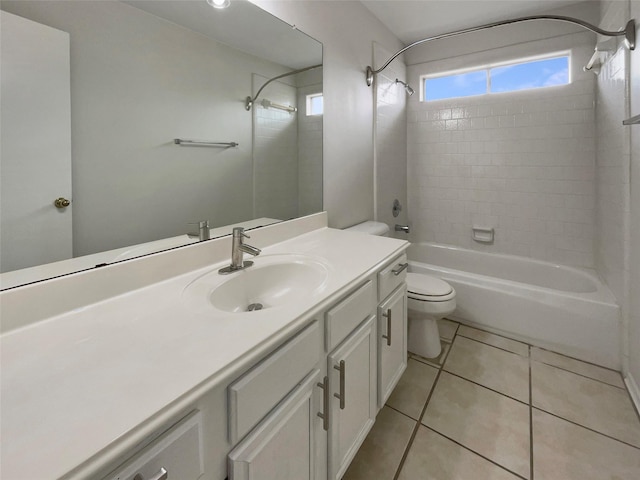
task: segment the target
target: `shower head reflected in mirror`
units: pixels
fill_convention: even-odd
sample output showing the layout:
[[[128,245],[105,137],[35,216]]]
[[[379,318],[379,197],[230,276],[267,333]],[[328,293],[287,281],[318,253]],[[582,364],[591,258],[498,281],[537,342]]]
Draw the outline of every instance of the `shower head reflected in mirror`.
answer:
[[[408,95],[410,96],[414,94],[414,89],[406,83],[396,78],[395,83],[403,85]]]

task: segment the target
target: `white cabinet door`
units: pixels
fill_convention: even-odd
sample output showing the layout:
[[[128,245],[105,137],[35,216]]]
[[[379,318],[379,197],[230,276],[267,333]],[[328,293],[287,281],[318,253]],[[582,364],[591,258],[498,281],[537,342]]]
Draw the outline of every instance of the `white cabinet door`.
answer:
[[[378,407],[382,408],[399,380],[407,365],[407,299],[406,286],[402,285],[378,307]]]
[[[331,396],[330,407],[329,444],[329,479],[340,480],[374,423],[376,414],[376,359],[375,316],[372,316],[359,327],[337,348],[328,357],[328,371]]]
[[[5,272],[71,258],[72,254],[72,205],[59,209],[54,206],[54,200],[59,197],[71,198],[70,59],[69,34],[3,11],[0,15],[2,53],[1,58],[0,95],[2,99],[0,111],[1,135],[0,217],[1,229],[0,271]]]
[[[315,370],[282,401],[229,455],[229,480],[316,480],[316,455],[317,433],[322,430],[322,421],[317,415],[321,410],[322,389],[318,386],[321,376],[319,370]]]

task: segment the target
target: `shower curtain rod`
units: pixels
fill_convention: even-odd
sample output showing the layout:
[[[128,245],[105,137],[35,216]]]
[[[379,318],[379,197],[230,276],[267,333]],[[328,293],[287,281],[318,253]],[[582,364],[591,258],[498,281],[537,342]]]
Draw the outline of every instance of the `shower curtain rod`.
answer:
[[[296,70],[279,75],[270,79],[262,85],[256,94],[253,98],[250,96],[246,97],[245,108],[248,111],[250,111],[253,104],[260,94],[265,87],[272,82],[278,79],[288,76],[304,72],[313,69],[317,68],[322,67],[322,64],[319,64],[307,67]]]
[[[414,42],[403,48],[390,57],[384,65],[380,69],[375,70],[369,65],[366,70],[366,77],[367,85],[371,86],[373,82],[374,76],[383,71],[393,60],[406,51],[413,47],[427,42],[482,30],[509,24],[517,23],[536,20],[550,20],[566,22],[576,24],[595,33],[609,37],[624,36],[626,46],[631,50],[635,49],[636,38],[635,23],[633,19],[629,20],[623,30],[619,31],[607,31],[582,20],[571,17],[550,15],[535,15],[505,20],[438,35],[422,39]]]

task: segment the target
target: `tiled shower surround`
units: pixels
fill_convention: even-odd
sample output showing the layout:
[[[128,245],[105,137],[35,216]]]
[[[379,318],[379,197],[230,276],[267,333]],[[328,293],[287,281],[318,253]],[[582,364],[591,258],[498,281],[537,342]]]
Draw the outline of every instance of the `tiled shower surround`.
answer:
[[[575,266],[594,267],[595,186],[595,113],[594,109],[595,75],[580,71],[590,56],[589,48],[572,47],[571,84],[563,86],[430,102],[421,102],[417,93],[408,101],[408,203],[413,225],[412,241],[427,241],[529,257]],[[495,228],[495,243],[488,245],[474,242],[470,236],[473,225]],[[418,75],[448,70],[439,61],[410,67],[412,82]],[[469,67],[483,65],[482,61],[470,58]],[[519,59],[515,54],[506,52],[505,59]]]

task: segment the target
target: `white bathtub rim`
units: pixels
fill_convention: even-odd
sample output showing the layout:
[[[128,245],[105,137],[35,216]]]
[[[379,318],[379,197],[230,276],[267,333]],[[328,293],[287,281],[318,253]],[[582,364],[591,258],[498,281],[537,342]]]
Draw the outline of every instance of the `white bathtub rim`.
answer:
[[[577,298],[584,298],[597,294],[602,294],[601,300],[605,302],[617,303],[615,297],[597,271],[593,268],[569,266],[533,258],[510,254],[490,252],[431,242],[416,242],[411,243],[408,250],[409,263],[415,263],[427,265],[431,268],[437,269],[441,269],[449,274],[460,272],[468,273],[479,278],[494,279],[502,283],[517,285],[526,285],[532,288],[540,288],[551,291],[577,295]],[[552,269],[559,269],[571,272],[577,275],[589,278],[596,286],[596,292],[574,292],[546,287],[530,283],[512,280],[508,280],[492,275],[487,275],[449,267],[415,259],[411,255],[414,250],[420,248],[421,244],[436,250],[442,249],[443,250],[468,253],[485,257],[490,257],[520,262],[525,261],[525,262]]]
[[[473,279],[485,284],[489,283],[496,284],[507,289],[512,292],[524,289],[531,290],[537,290],[554,295],[560,295],[587,301],[604,304],[613,304],[618,305],[614,295],[595,273],[587,270],[581,270],[570,267],[559,266],[562,268],[573,269],[584,275],[588,275],[594,282],[596,286],[596,291],[584,293],[555,289],[538,285],[510,280],[502,279],[498,277],[471,272],[413,260],[409,257],[409,271],[415,271],[416,267],[424,267],[436,273],[436,275],[446,281],[449,278],[454,278],[459,281],[465,281],[461,279]]]

